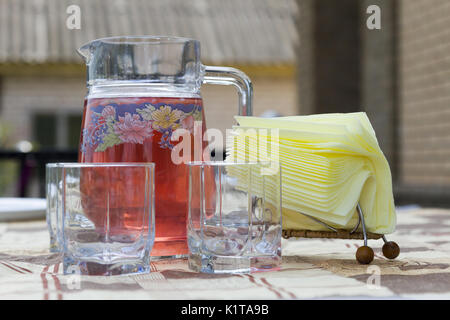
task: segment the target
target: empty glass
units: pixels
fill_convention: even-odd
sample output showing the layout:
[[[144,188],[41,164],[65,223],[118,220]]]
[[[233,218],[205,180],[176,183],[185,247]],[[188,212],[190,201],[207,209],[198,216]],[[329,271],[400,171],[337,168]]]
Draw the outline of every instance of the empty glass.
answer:
[[[62,171],[63,163],[51,163],[46,165],[46,196],[47,202],[46,217],[50,238],[50,252],[60,252],[62,248],[60,238],[60,231],[62,204],[61,202],[62,194],[61,190],[62,186]]]
[[[281,174],[279,165],[264,163],[192,162],[189,165],[189,201],[188,224],[189,266],[192,270],[209,273],[246,273],[250,272],[277,269],[281,261]]]
[[[64,165],[62,172],[62,211],[63,220],[62,229],[64,268],[64,274],[75,273],[90,275],[112,275],[150,272],[149,259],[154,240],[154,163],[75,163]]]

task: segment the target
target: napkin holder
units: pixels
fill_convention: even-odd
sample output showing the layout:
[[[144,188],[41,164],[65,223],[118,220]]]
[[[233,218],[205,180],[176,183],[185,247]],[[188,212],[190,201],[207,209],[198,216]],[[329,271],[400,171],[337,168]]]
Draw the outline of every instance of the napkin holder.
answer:
[[[383,239],[384,243],[382,250],[384,256],[389,259],[394,259],[400,254],[400,247],[394,241],[387,241],[385,235],[367,232],[366,229],[363,212],[359,204],[357,203],[358,221],[355,227],[351,230],[337,229],[316,218],[306,214],[302,213],[301,214],[328,228],[330,231],[295,230],[285,229],[282,234],[285,239],[293,237],[312,238],[346,239],[353,239],[364,240],[364,246],[359,247],[356,252],[356,260],[362,264],[370,264],[374,258],[374,252],[372,248],[368,246],[368,239]],[[359,232],[358,229],[361,225],[361,229]]]

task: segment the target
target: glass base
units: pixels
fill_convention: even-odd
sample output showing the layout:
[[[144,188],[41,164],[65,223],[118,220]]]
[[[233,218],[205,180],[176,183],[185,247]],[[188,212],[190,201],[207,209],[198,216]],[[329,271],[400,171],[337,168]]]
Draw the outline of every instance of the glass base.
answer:
[[[177,255],[161,256],[151,256],[151,260],[152,262],[157,261],[165,260],[178,259],[187,259],[188,257],[188,255],[186,254],[179,254],[181,255]]]
[[[189,268],[194,271],[199,272],[215,274],[232,273],[248,273],[266,271],[272,271],[279,270],[281,265],[281,257],[277,255],[269,256],[221,256],[201,254],[190,254],[188,262]]]
[[[50,236],[49,246],[49,250],[52,254],[53,253],[61,252],[61,248],[55,236],[51,235]]]
[[[57,253],[61,252],[61,250],[58,245],[54,244],[52,246],[52,243],[49,247],[49,251],[52,253]]]
[[[187,243],[186,238],[173,240],[168,240],[162,241],[155,237],[155,241],[151,253],[151,261],[157,260],[166,259],[187,258],[189,251]]]
[[[124,275],[135,274],[150,273],[150,263],[143,261],[123,261],[117,262],[113,264],[105,264],[96,262],[88,261],[78,261],[69,257],[64,257],[63,266],[64,274],[89,275],[101,276]]]

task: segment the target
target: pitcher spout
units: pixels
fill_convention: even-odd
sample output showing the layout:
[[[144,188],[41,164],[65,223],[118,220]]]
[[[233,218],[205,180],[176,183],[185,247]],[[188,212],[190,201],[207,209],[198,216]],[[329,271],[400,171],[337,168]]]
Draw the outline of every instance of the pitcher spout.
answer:
[[[92,49],[95,41],[92,41],[85,44],[79,48],[77,49],[77,53],[81,56],[86,64],[88,64],[89,63],[92,52]]]

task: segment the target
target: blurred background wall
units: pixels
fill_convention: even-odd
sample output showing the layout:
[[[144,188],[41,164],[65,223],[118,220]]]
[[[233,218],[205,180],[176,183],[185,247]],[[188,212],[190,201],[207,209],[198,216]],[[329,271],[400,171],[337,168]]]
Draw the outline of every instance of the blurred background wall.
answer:
[[[297,114],[296,86],[294,77],[296,53],[298,41],[295,19],[297,15],[297,3],[293,0],[246,1],[196,0],[192,1],[176,0],[92,0],[88,1],[74,0],[0,0],[0,70],[2,78],[1,113],[3,121],[10,122],[15,139],[27,139],[41,146],[62,147],[77,147],[78,139],[85,86],[84,65],[75,50],[83,44],[97,38],[118,35],[169,35],[193,38],[201,41],[203,64],[235,66],[247,72],[254,82],[255,96],[254,114],[258,115],[271,108],[285,115]],[[237,95],[234,89],[206,85],[203,89],[208,126],[223,129],[231,127],[237,108]],[[79,6],[81,14],[81,28],[71,30],[66,27],[67,8],[74,4]]]
[[[85,84],[84,62],[76,55],[76,49],[89,40],[105,36],[138,34],[184,36],[200,40],[202,45],[202,59],[205,64],[234,66],[243,70],[252,78],[254,86],[254,115],[261,115],[277,112],[282,115],[363,111],[367,112],[392,170],[397,203],[416,203],[450,206],[450,1],[446,0],[205,0],[0,0],[0,150],[29,150],[29,141],[35,152],[42,150],[68,150],[75,154],[78,143]],[[202,88],[208,126],[224,130],[232,125],[237,108],[235,88],[208,85]],[[81,30],[66,28],[67,7],[77,4],[81,10]],[[381,10],[381,29],[370,30],[366,24],[369,15],[366,8],[376,4]],[[0,165],[0,180],[9,185],[21,180],[19,175],[11,179],[12,163]],[[15,194],[17,187],[2,188],[0,182],[0,195]],[[26,194],[39,194],[38,188],[31,188]]]
[[[398,141],[399,163],[398,161],[400,187],[399,192],[411,200],[418,199],[428,203],[433,203],[439,201],[450,203],[450,1],[442,0],[425,1],[421,0],[403,0],[399,2],[398,39],[398,56],[399,60],[398,73],[399,118],[400,122]]]
[[[20,175],[10,179],[5,179],[14,171],[24,172],[22,167],[40,167],[40,179],[44,176],[42,162],[51,160],[46,156],[54,150],[65,150],[66,159],[72,154],[75,161],[79,139],[85,89],[85,66],[76,51],[82,44],[97,38],[122,35],[167,35],[193,38],[201,41],[202,58],[203,64],[232,66],[241,69],[251,77],[254,85],[254,115],[260,115],[267,111],[277,112],[282,115],[293,115],[299,113],[295,76],[296,49],[298,45],[297,28],[295,24],[298,8],[296,0],[227,0],[88,0],[0,0],[0,122],[4,129],[2,149],[15,149],[28,150],[27,146],[32,143],[34,151],[40,151],[38,156],[23,158],[20,167],[15,170],[4,169],[4,181],[30,179]],[[202,89],[208,127],[224,130],[234,124],[233,117],[237,112],[237,91],[232,87],[205,85]],[[66,11],[72,4],[80,7],[81,19],[80,29],[68,29],[65,24],[70,14]],[[0,182],[0,194],[16,194],[19,188],[22,195],[43,193],[42,182],[40,190],[36,183],[26,191],[9,183],[9,188],[2,188]]]
[[[380,144],[391,166],[397,203],[419,203],[425,205],[450,205],[450,53],[450,0],[339,0],[299,0],[299,46],[297,63],[298,69],[299,104],[301,113],[366,111],[373,125]],[[371,5],[377,5],[381,10],[381,29],[370,30],[366,24],[369,14],[366,9]]]

